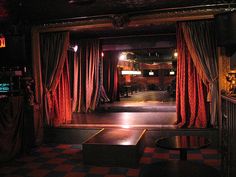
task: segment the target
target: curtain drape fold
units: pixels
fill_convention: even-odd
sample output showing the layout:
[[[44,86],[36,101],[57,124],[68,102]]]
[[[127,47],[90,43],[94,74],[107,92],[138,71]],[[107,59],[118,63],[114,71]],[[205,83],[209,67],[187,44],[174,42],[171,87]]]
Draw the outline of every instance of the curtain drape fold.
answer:
[[[196,68],[197,72],[203,81],[208,87],[209,90],[207,98],[210,103],[210,111],[211,117],[210,121],[212,126],[217,126],[218,122],[217,123],[218,114],[217,109],[218,111],[218,101],[219,97],[218,88],[218,73],[217,50],[216,43],[214,22],[209,20],[210,21],[199,21],[179,22],[179,28],[181,28],[186,43],[194,64]]]
[[[40,36],[40,45],[41,61],[42,81],[44,100],[44,104],[46,120],[46,124],[49,126],[57,126],[61,124],[66,123],[71,121],[71,111],[70,88],[70,83],[67,51],[69,46],[69,32],[58,32],[56,33],[42,33]]]
[[[78,69],[78,73],[79,74],[75,73],[78,77],[77,98],[77,103],[74,103],[75,107],[72,109],[78,112],[89,112],[95,110],[96,107],[98,102],[100,84],[99,77],[99,73],[100,51],[100,44],[99,40],[95,39],[87,39],[85,40],[80,40],[79,43],[79,52],[78,65]]]
[[[99,66],[100,65],[99,69],[100,71],[100,86],[99,95],[98,104],[101,103],[106,103],[110,101],[109,97],[108,97],[104,87],[104,76],[103,78],[104,74],[104,59],[102,56],[101,58]]]
[[[78,98],[78,78],[79,80],[78,75],[79,63],[78,56],[77,52],[72,51],[68,51],[68,56],[69,64],[70,76],[71,80],[70,82],[71,86],[71,90],[72,106],[72,112],[76,112],[78,101],[77,102]]]
[[[118,68],[117,70],[118,60],[118,52],[110,51],[104,53],[103,64],[103,85],[105,90],[108,97],[111,102],[119,100],[119,96],[118,91],[119,87]]]
[[[176,96],[177,118],[177,122],[179,127],[188,127],[203,128],[207,127],[207,123],[208,121],[207,116],[206,95],[206,88],[202,80],[199,76],[196,68],[193,63],[191,56],[189,52],[183,36],[182,29],[181,31],[178,27],[177,32],[177,42],[178,58],[177,67],[176,90]]]

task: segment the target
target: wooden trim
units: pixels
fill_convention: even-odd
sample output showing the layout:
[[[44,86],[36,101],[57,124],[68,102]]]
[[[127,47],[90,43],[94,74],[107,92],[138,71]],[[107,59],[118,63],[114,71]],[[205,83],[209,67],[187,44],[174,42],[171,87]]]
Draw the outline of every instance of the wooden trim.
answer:
[[[40,33],[43,32],[48,32],[65,31],[77,31],[89,29],[112,29],[113,27],[111,19],[107,19],[89,20],[84,20],[73,22],[69,22],[50,24],[46,24],[38,26],[34,26],[32,31],[36,31]]]
[[[148,129],[144,129],[138,139],[136,143],[137,144],[143,137],[147,130]]]
[[[144,17],[137,17],[133,18],[133,20],[129,23],[129,27],[137,27],[143,25],[148,25],[153,24],[151,25],[156,25],[164,23],[168,23],[180,21],[198,20],[213,19],[214,17],[215,16],[211,14],[208,14],[204,15],[196,15],[178,16],[171,16],[163,17],[165,16],[159,17],[155,15],[151,15]]]
[[[236,97],[227,96],[223,95],[221,95],[222,98],[234,104],[236,104]]]
[[[130,21],[127,27],[136,27],[148,25],[157,25],[163,23],[168,23],[180,21],[195,20],[213,19],[214,17],[214,13],[213,11],[207,12],[192,11],[188,12],[176,12],[176,14],[175,11],[170,13],[166,12],[157,13],[149,14],[134,15],[130,15],[129,19]],[[69,22],[63,22],[51,24],[47,24],[36,26],[33,27],[34,31],[41,32],[46,32],[67,31],[78,31],[90,29],[96,30],[107,29],[105,30],[114,29],[112,18],[111,14],[110,16],[104,17],[102,17],[98,19],[81,19],[77,21]]]
[[[89,140],[94,137],[101,132],[104,131],[104,128],[103,128],[97,132],[96,133],[92,135],[84,141],[83,140],[82,145],[84,144]]]

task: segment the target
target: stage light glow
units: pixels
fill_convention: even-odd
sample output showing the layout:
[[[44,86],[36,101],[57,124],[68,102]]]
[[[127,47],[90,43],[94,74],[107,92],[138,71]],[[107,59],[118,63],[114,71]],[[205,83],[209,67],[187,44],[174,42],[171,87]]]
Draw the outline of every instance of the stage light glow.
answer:
[[[103,53],[102,51],[101,56],[104,57],[104,52]]]
[[[73,48],[74,52],[77,52],[78,48],[78,45],[75,45]]]
[[[149,76],[153,76],[154,74],[153,70],[152,72],[151,70],[149,73]]]
[[[130,125],[123,125],[120,127],[127,129],[131,128]]]
[[[169,75],[175,75],[175,71],[171,71],[170,70]]]
[[[134,71],[124,70],[120,72],[122,73],[120,74],[125,75],[141,75],[141,71]]]
[[[127,60],[127,54],[125,53],[121,53],[119,57],[119,60],[123,61]]]
[[[179,57],[178,56],[178,52],[175,50],[173,55],[174,55],[175,58]]]

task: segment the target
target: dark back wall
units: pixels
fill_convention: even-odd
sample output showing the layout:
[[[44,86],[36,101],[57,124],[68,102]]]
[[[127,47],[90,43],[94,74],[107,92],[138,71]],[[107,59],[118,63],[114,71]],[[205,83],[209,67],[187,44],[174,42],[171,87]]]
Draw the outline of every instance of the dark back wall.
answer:
[[[1,57],[0,63],[0,67],[24,66],[31,67],[31,44],[30,27],[26,25],[16,25],[10,24],[8,25],[1,25],[0,29],[0,33],[4,35],[6,40],[6,47],[4,48],[0,48],[0,59]]]

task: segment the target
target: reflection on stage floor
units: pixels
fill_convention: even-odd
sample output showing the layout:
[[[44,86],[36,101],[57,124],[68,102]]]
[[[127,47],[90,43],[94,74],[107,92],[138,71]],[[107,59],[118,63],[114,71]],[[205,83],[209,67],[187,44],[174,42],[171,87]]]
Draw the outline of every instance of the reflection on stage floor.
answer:
[[[96,127],[103,128],[108,127],[131,128],[173,128],[177,127],[174,124],[176,120],[176,108],[175,101],[169,97],[166,91],[147,91],[143,92],[134,93],[130,98],[121,98],[121,101],[111,103],[107,103],[101,104],[95,112],[86,114],[76,113],[73,114],[72,124],[69,126],[76,127]]]

